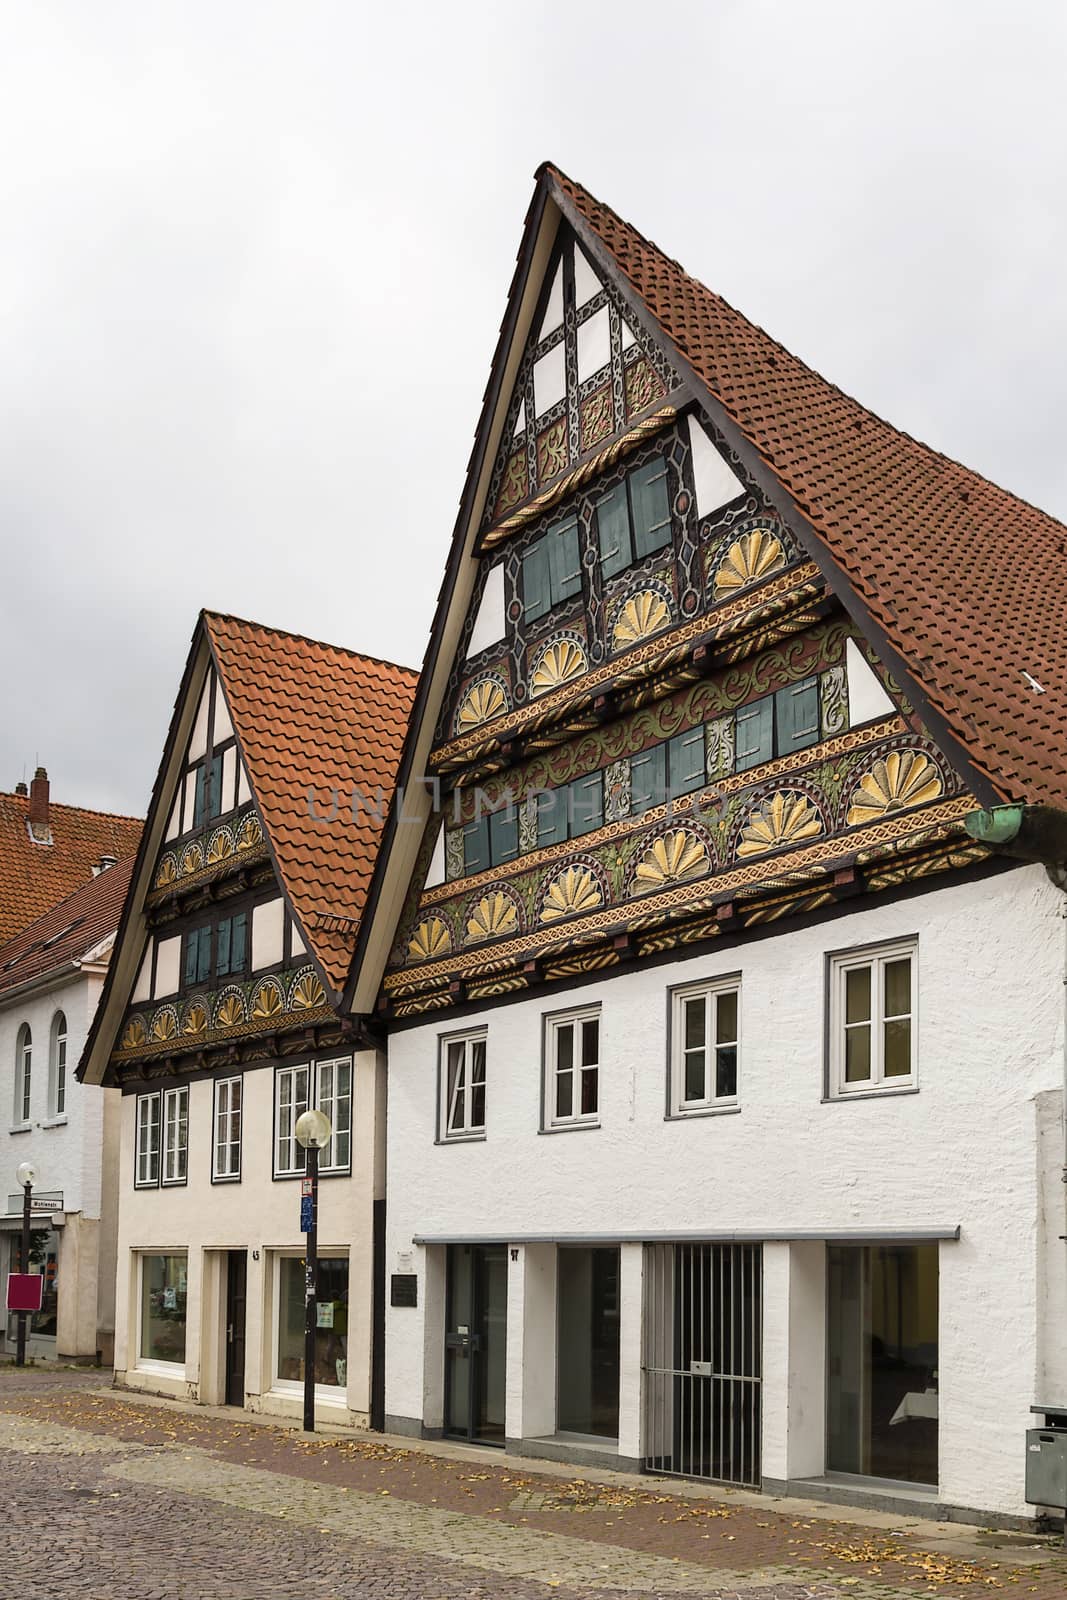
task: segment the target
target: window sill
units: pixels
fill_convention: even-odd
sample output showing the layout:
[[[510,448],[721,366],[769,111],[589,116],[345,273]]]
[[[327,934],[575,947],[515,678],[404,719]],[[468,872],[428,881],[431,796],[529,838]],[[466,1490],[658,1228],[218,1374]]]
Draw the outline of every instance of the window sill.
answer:
[[[25,1134],[32,1132],[32,1124],[27,1122],[9,1126],[9,1132],[12,1135]]]
[[[599,1120],[577,1120],[570,1122],[563,1122],[539,1128],[538,1132],[542,1135],[547,1135],[580,1131],[598,1130],[601,1126]]]
[[[821,1104],[838,1104],[876,1099],[914,1095],[919,1092],[919,1086],[911,1084],[888,1087],[882,1086],[864,1090],[857,1090],[834,1093],[822,1097]]]
[[[347,1411],[347,1395],[345,1387],[315,1383],[314,1388],[314,1397],[316,1406],[330,1406]],[[304,1391],[303,1383],[276,1379],[268,1393],[271,1398],[289,1400],[302,1398]]]
[[[180,1364],[157,1360],[144,1359],[138,1362],[134,1369],[138,1374],[152,1375],[171,1378],[184,1379],[186,1374],[186,1368],[184,1363]]]
[[[44,1129],[66,1126],[68,1122],[68,1118],[66,1114],[59,1114],[59,1115],[45,1119],[41,1125]]]
[[[722,1104],[724,1105],[700,1106],[689,1108],[676,1108],[665,1115],[664,1120],[681,1122],[703,1118],[739,1114],[742,1109],[739,1104]]]
[[[221,1175],[212,1173],[211,1179],[212,1185],[220,1185],[239,1184],[241,1180],[240,1173]]]
[[[483,1131],[464,1134],[456,1134],[448,1135],[435,1139],[435,1144],[441,1146],[467,1144],[486,1141],[486,1133]]]

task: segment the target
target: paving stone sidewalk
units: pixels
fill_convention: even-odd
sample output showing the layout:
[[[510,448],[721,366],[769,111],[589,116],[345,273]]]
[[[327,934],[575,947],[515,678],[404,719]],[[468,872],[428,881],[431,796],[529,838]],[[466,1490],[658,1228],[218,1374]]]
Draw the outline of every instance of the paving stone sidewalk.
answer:
[[[1007,1600],[1062,1600],[1067,1594],[1067,1561],[1050,1547],[990,1549],[989,1559],[961,1559],[908,1531],[777,1511],[771,1500],[683,1495],[669,1482],[552,1476],[499,1463],[490,1452],[463,1452],[460,1458],[390,1444],[374,1436],[306,1439],[290,1430],[136,1399],[106,1389],[107,1374],[0,1368],[1,1569],[6,1593],[26,1592],[52,1600],[91,1596],[109,1600],[276,1600],[357,1597],[427,1600],[490,1596],[508,1600],[621,1600],[660,1596],[665,1600],[828,1600],[832,1596],[876,1600],[984,1589]]]

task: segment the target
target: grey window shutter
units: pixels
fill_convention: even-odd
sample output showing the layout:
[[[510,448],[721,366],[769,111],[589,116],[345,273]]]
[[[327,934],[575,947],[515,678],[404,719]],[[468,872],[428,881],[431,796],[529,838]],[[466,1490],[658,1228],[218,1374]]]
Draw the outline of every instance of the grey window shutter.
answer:
[[[658,458],[629,474],[629,485],[632,508],[635,555],[639,557],[661,548],[670,542],[671,533],[666,464]]]
[[[494,866],[512,859],[518,855],[518,817],[514,806],[489,814],[489,836],[491,860]]]
[[[539,795],[537,803],[537,837],[538,847],[566,840],[568,836],[569,814],[569,790],[565,787]]]
[[[666,797],[665,746],[661,743],[631,757],[631,812],[639,814],[654,806],[662,803]]]
[[[736,714],[735,770],[746,770],[772,758],[774,753],[774,696],[767,696],[739,709]]]
[[[669,773],[671,794],[676,796],[687,793],[704,786],[706,780],[705,771],[704,726],[700,725],[673,737],[669,742]]]
[[[778,744],[780,753],[784,754],[791,750],[805,748],[817,742],[819,737],[819,708],[817,679],[813,677],[798,684],[779,690],[775,696],[778,727]]]
[[[629,566],[633,559],[630,537],[629,516],[625,485],[620,484],[598,500],[596,510],[598,537],[601,563],[604,576],[609,577]]]
[[[231,971],[239,972],[244,969],[246,958],[246,952],[247,914],[243,912],[234,916],[232,920],[231,951]]]
[[[228,974],[231,970],[231,939],[232,923],[231,919],[225,919],[218,925],[217,936],[216,961],[216,973],[220,976]]]
[[[581,579],[577,520],[572,518],[551,529],[547,537],[549,556],[551,597],[554,604],[579,592],[581,587]]]
[[[185,983],[187,987],[196,983],[197,979],[198,951],[198,933],[194,931],[186,935],[185,960]]]
[[[603,775],[599,771],[573,781],[569,786],[571,798],[571,834],[577,836],[586,833],[600,826],[603,820]]]
[[[197,982],[202,982],[208,980],[211,974],[211,950],[212,932],[210,928],[199,929],[198,936]]]
[[[467,874],[471,874],[487,869],[490,864],[488,829],[488,819],[483,816],[463,828],[464,866]]]
[[[199,827],[205,819],[207,767],[206,763],[202,763],[196,770],[193,817],[193,827]]]
[[[551,603],[548,546],[546,539],[542,539],[530,548],[523,557],[522,572],[524,609],[526,620],[536,619],[549,610]]]

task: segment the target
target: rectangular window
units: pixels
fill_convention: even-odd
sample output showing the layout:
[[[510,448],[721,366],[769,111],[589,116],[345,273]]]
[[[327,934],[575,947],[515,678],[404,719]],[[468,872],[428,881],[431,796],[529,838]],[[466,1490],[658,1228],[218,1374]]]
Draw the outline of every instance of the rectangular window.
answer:
[[[486,1034],[480,1034],[448,1038],[441,1041],[440,1095],[440,1137],[445,1140],[479,1136],[485,1132],[486,1063]]]
[[[469,875],[500,865],[516,857],[518,853],[518,812],[515,804],[507,803],[498,810],[481,814],[462,828],[464,872]]]
[[[544,1127],[549,1128],[596,1124],[599,1112],[600,1009],[589,1009],[564,1016],[546,1018],[545,1082],[544,1087]]]
[[[160,1094],[155,1093],[136,1097],[135,1187],[154,1187],[158,1185],[160,1165]]]
[[[186,1313],[188,1264],[186,1255],[145,1255],[140,1256],[140,1335],[138,1344],[139,1360],[184,1368],[186,1348]]]
[[[212,1176],[217,1181],[233,1181],[240,1179],[241,1165],[241,1137],[243,1090],[243,1077],[237,1076],[216,1080],[215,1087],[214,1142]]]
[[[531,622],[565,599],[581,591],[581,578],[577,519],[572,516],[550,528],[546,534],[527,550],[523,558],[523,594],[525,618]]]
[[[777,730],[777,754],[784,755],[795,749],[805,748],[819,741],[820,734],[818,678],[813,677],[778,691],[775,696],[775,706]]]
[[[705,765],[705,727],[701,724],[671,738],[667,744],[670,794],[672,798],[686,794],[705,786],[706,782]]]
[[[573,780],[568,786],[571,835],[577,837],[600,827],[603,821],[603,774],[598,771]]]
[[[488,869],[490,865],[488,817],[480,816],[462,827],[462,835],[465,873],[469,875]]]
[[[625,569],[641,558],[669,544],[671,539],[671,524],[666,462],[658,458],[630,472],[623,481],[601,497],[596,506],[597,535],[603,576],[610,577]]]
[[[164,1090],[163,1097],[163,1150],[162,1181],[164,1185],[184,1184],[187,1180],[188,1140],[188,1107],[189,1091],[187,1087]]]
[[[319,1256],[317,1264],[316,1323],[314,1354],[314,1380],[316,1387],[334,1391],[334,1398],[346,1388],[349,1299],[349,1263],[346,1257]],[[279,1256],[277,1260],[277,1322],[275,1383],[280,1388],[295,1388],[303,1383],[305,1342],[305,1260],[301,1257]]]
[[[351,1057],[319,1062],[317,1066],[317,1107],[329,1118],[333,1131],[329,1144],[319,1154],[319,1171],[348,1172],[351,1166],[352,1070]]]
[[[912,940],[879,948],[849,952],[831,958],[829,970],[830,1041],[829,1088],[831,1096],[846,1097],[852,1093],[910,1087],[915,1085],[916,943]]]
[[[309,1088],[310,1070],[307,1064],[276,1069],[275,1086],[275,1176],[290,1176],[304,1173],[306,1162],[306,1153],[296,1140],[295,1127],[297,1120],[309,1106]]]
[[[739,1065],[739,979],[732,977],[672,991],[670,1114],[678,1115],[733,1106],[738,1103]]]
[[[218,926],[216,938],[216,955],[215,972],[217,977],[243,973],[246,966],[247,944],[247,913],[242,912],[221,921]]]
[[[567,786],[537,795],[537,844],[539,848],[564,841],[569,837],[569,791]]]
[[[630,765],[631,775],[631,809],[633,814],[638,815],[655,806],[662,804],[666,797],[666,745],[658,744],[631,757]]]
[[[197,828],[203,825],[207,815],[207,797],[208,771],[206,763],[202,763],[196,768],[192,827]]]
[[[768,696],[737,709],[735,720],[735,770],[743,771],[772,759],[774,754],[774,696]]]

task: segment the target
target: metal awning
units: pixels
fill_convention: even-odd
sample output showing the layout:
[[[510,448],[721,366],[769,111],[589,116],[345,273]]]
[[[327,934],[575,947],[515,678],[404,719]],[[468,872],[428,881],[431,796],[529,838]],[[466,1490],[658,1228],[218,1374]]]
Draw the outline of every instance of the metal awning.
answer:
[[[62,1228],[65,1224],[65,1213],[52,1211],[31,1214],[30,1225],[33,1231],[41,1231],[47,1228]],[[18,1216],[0,1214],[0,1233],[21,1233],[22,1217]]]
[[[823,1242],[829,1244],[909,1244],[960,1240],[961,1228],[958,1224],[915,1227],[864,1227],[791,1229],[703,1230],[587,1232],[538,1232],[492,1233],[482,1232],[416,1233],[411,1240],[415,1245],[430,1246],[455,1244],[516,1245],[545,1243],[564,1245],[578,1244],[585,1245],[635,1243],[735,1243]]]

